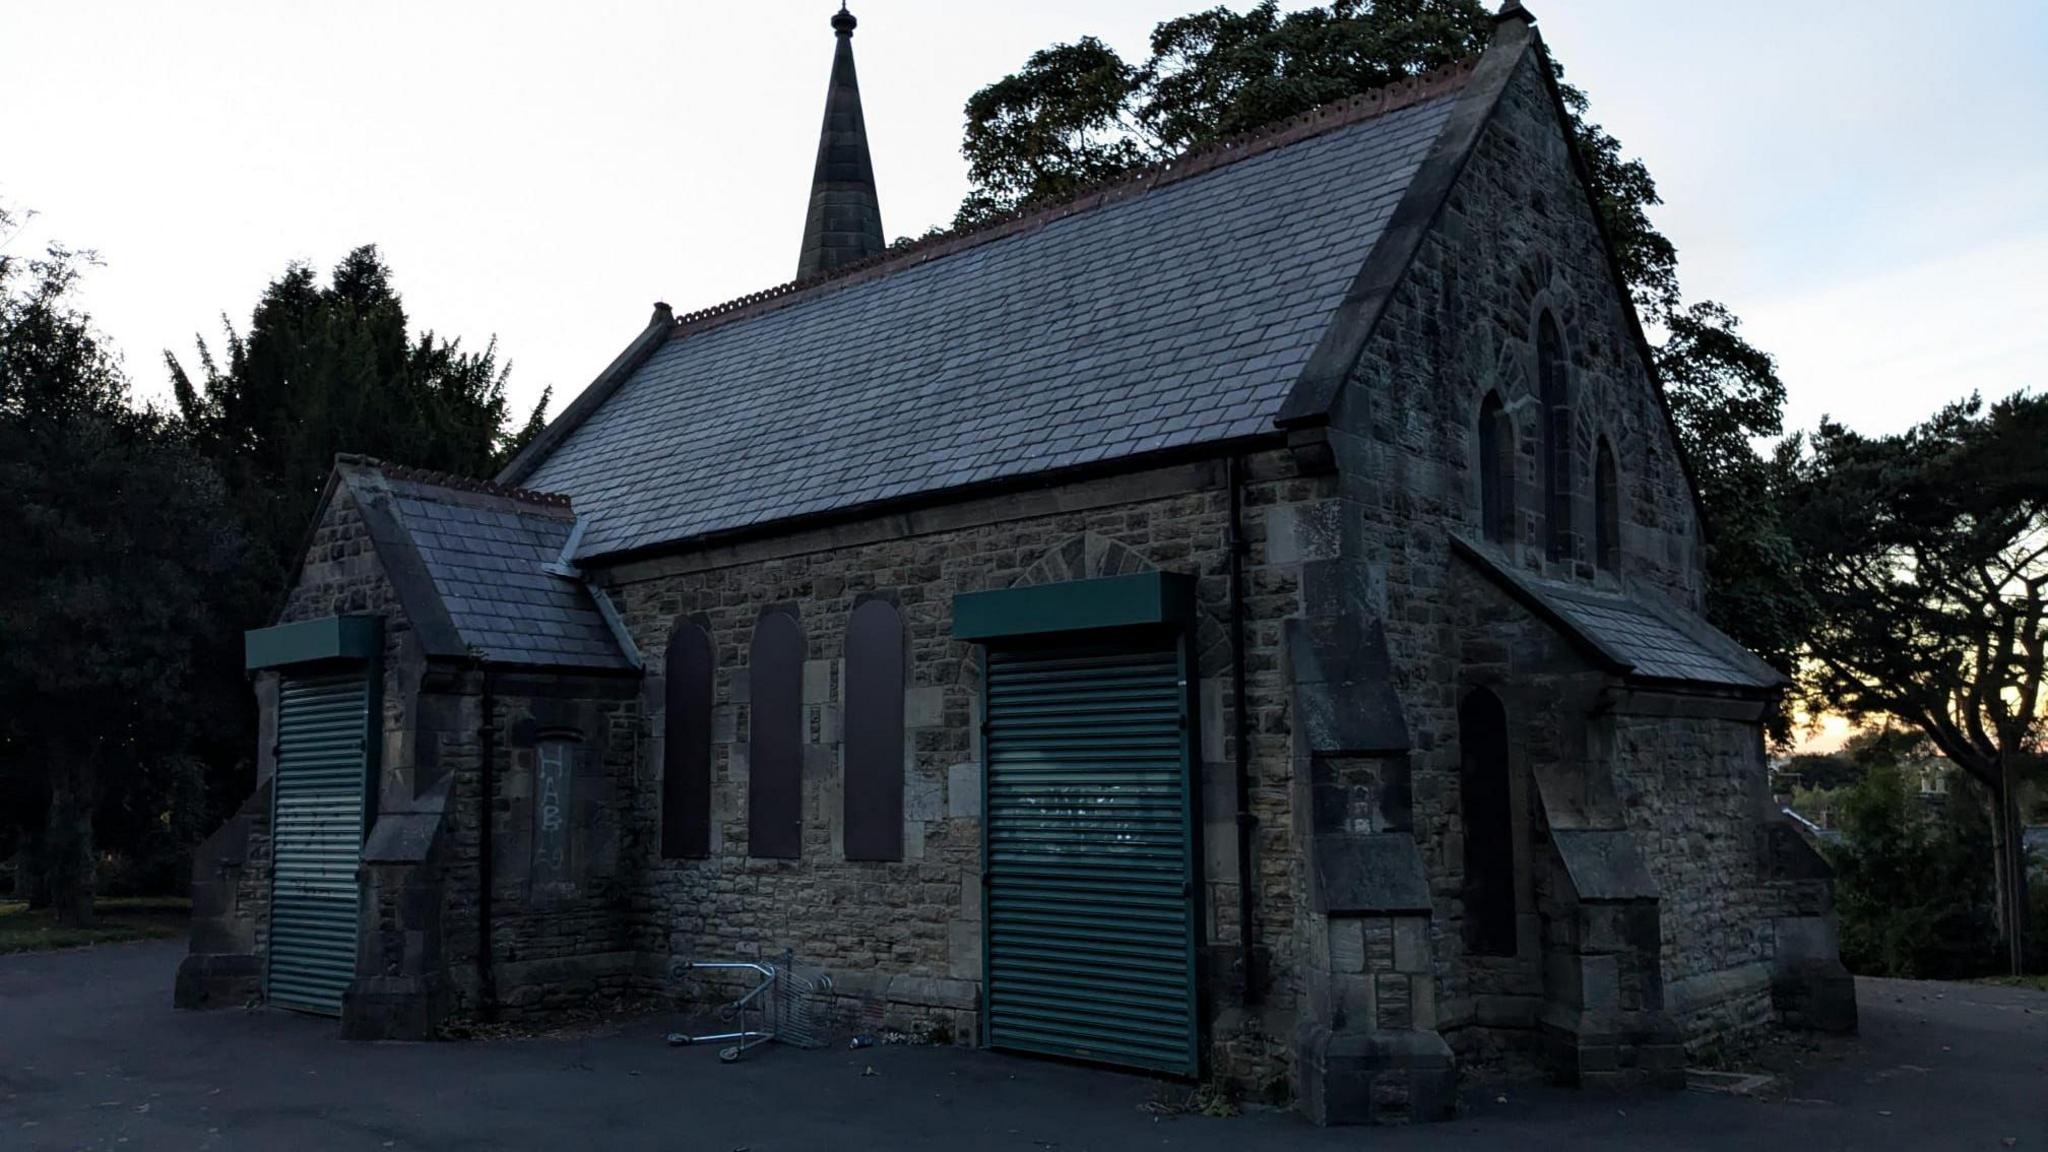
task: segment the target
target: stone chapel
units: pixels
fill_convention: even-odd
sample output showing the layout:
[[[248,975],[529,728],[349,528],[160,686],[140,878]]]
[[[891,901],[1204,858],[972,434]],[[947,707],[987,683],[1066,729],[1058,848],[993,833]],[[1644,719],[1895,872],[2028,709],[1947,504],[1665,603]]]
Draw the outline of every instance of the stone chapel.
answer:
[[[1852,1029],[1854,987],[1837,959],[1828,869],[1770,801],[1762,724],[1782,678],[1702,618],[1704,528],[1693,483],[1530,13],[1511,1],[1479,57],[1183,156],[1054,206],[910,245],[886,246],[851,45],[857,20],[842,8],[795,281],[681,317],[665,306],[495,481],[470,481],[346,455],[337,461],[278,622],[245,638],[261,718],[259,788],[195,864],[195,927],[175,995],[187,1007],[266,1004],[334,1017],[346,1038],[432,1038],[460,1019],[537,1017],[601,994],[707,1007],[688,960],[793,956],[830,976],[840,1024],[1224,1084],[1332,1124],[1448,1116],[1461,1062],[1524,1057],[1579,1085],[1679,1083],[1687,1048],[1769,1024]]]

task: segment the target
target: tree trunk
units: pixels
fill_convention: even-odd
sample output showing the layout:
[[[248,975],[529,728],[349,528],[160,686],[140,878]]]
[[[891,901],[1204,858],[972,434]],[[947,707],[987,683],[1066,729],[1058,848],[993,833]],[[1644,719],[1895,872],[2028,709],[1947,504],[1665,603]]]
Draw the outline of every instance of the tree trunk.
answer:
[[[44,870],[50,902],[60,925],[89,928],[94,922],[94,892],[96,856],[92,823],[94,807],[93,771],[75,750],[59,748],[52,763],[52,786],[45,843]]]
[[[2003,774],[2002,786],[1992,797],[1994,808],[1994,847],[1998,856],[1997,878],[1998,924],[2004,937],[2009,974],[2014,976],[2025,975],[2027,962],[2026,947],[2028,928],[2027,871],[2023,828],[2016,797],[2018,783],[2016,771],[2008,766]]]

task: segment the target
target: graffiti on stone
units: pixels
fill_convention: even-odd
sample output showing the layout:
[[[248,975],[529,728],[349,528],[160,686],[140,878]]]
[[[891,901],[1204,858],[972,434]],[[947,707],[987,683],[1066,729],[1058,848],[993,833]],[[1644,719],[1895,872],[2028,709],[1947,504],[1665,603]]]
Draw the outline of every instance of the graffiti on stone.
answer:
[[[534,798],[535,824],[533,846],[532,881],[536,888],[563,886],[571,883],[569,868],[569,800],[574,750],[567,741],[550,740],[541,743]]]

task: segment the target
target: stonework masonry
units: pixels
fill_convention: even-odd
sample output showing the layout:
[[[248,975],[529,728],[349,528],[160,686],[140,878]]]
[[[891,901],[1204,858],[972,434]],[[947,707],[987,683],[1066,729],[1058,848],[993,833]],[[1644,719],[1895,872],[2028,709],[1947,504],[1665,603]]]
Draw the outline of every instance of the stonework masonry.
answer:
[[[974,1042],[982,958],[978,655],[972,645],[951,639],[951,598],[960,593],[1154,568],[1195,575],[1199,593],[1203,913],[1212,1064],[1219,1078],[1243,1090],[1283,1099],[1288,1090],[1285,1048],[1298,991],[1292,981],[1301,880],[1291,839],[1288,707],[1279,654],[1281,623],[1299,610],[1301,562],[1335,552],[1326,513],[1329,478],[1303,476],[1284,451],[1253,457],[1244,496],[1247,544],[1247,673],[1252,741],[1256,939],[1273,984],[1257,1009],[1244,1009],[1239,990],[1235,818],[1229,746],[1227,492],[1214,462],[958,506],[921,521],[859,525],[621,568],[610,575],[615,600],[641,651],[659,654],[679,619],[692,619],[708,628],[716,656],[713,780],[713,853],[709,859],[652,861],[635,898],[640,948],[671,959],[773,958],[786,949],[830,974],[853,1014],[889,1028]],[[852,608],[871,596],[893,600],[908,632],[904,858],[899,862],[847,862],[840,848],[844,629]],[[749,858],[746,851],[747,660],[754,621],[769,606],[796,613],[808,647],[802,857],[793,861]],[[662,691],[650,657],[647,764],[661,764]],[[636,840],[651,842],[659,814],[659,782],[649,781],[639,791]]]
[[[1368,340],[1329,432],[1340,472],[1345,554],[1361,609],[1383,621],[1394,680],[1412,737],[1413,821],[1435,896],[1431,935],[1440,982],[1437,1026],[1468,1055],[1534,1050],[1545,990],[1542,922],[1533,884],[1546,818],[1527,764],[1548,762],[1573,794],[1599,780],[1616,802],[1612,821],[1634,831],[1663,899],[1658,953],[1694,1042],[1768,1019],[1770,933],[1760,841],[1764,766],[1753,704],[1693,715],[1620,715],[1605,723],[1585,722],[1615,689],[1548,630],[1459,571],[1452,535],[1489,550],[1512,569],[1609,588],[1638,587],[1696,612],[1701,602],[1701,539],[1688,482],[1555,110],[1534,54],[1522,58],[1445,204]],[[1457,705],[1468,690],[1504,684],[1522,764],[1514,774],[1520,944],[1514,957],[1461,958],[1462,829],[1458,790]],[[1558,320],[1570,369],[1572,530],[1562,559],[1546,556],[1534,329],[1546,309]],[[1511,532],[1504,542],[1484,541],[1476,455],[1478,411],[1489,392],[1500,396],[1515,432]],[[1592,550],[1594,451],[1604,437],[1618,462],[1622,559],[1619,572],[1601,571]]]
[[[983,1027],[983,649],[952,636],[955,596],[1160,570],[1194,580],[1197,986],[1204,1075],[1245,1097],[1296,1104],[1320,1123],[1407,1122],[1451,1115],[1460,1063],[1540,1061],[1561,1079],[1586,1085],[1674,1084],[1690,1048],[1773,1023],[1853,1029],[1854,986],[1837,959],[1827,865],[1769,810],[1760,726],[1771,683],[1650,676],[1550,607],[1539,586],[1696,623],[1703,599],[1703,532],[1675,438],[1523,13],[1507,13],[1445,133],[1471,142],[1460,166],[1429,162],[1407,195],[1435,197],[1426,220],[1389,229],[1414,251],[1346,350],[1326,422],[1087,472],[888,505],[541,570],[593,588],[578,610],[616,651],[581,669],[501,663],[447,641],[418,563],[380,518],[380,496],[332,490],[280,622],[365,613],[383,618],[376,773],[361,871],[355,978],[342,1003],[345,1036],[426,1039],[469,1017],[543,1018],[603,997],[655,996],[684,1011],[713,1009],[732,987],[693,974],[692,960],[793,960],[832,979],[831,1024],[972,1045]],[[262,671],[259,791],[197,854],[192,952],[178,974],[178,1004],[222,1007],[262,996],[279,672]],[[849,861],[845,841],[848,619],[872,599],[892,604],[904,630],[902,858]],[[752,638],[763,613],[787,614],[800,630],[800,841],[794,859],[748,855]],[[711,641],[709,851],[699,859],[663,856],[664,650],[685,621]],[[1509,430],[1505,532],[1482,525],[1478,417],[1492,396]],[[1555,424],[1537,384],[1537,332],[1548,314],[1560,333],[1569,411]],[[1595,555],[1595,459],[1604,444],[1615,462],[1619,558]],[[1252,924],[1240,924],[1236,733],[1246,746]],[[1232,645],[1233,474],[1241,501],[1242,651]],[[1542,477],[1559,458],[1568,525],[1554,524]],[[563,589],[525,568],[525,593],[560,597]]]

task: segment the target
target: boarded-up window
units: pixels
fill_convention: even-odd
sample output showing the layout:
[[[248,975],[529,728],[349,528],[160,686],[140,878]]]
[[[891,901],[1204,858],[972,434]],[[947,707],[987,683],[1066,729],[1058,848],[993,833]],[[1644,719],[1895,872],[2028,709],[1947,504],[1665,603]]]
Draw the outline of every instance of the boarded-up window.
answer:
[[[1620,515],[1617,471],[1613,451],[1604,436],[1599,442],[1596,455],[1596,562],[1601,570],[1618,571],[1620,563]]]
[[[1499,543],[1513,540],[1514,504],[1514,437],[1511,423],[1498,393],[1489,393],[1481,405],[1478,426],[1478,468],[1480,479],[1482,525],[1485,538]]]
[[[901,860],[903,839],[905,651],[901,623],[895,607],[885,601],[871,600],[855,608],[847,630],[844,809],[844,850],[848,860]]]
[[[1543,456],[1547,553],[1553,559],[1569,559],[1572,554],[1573,423],[1566,356],[1559,330],[1551,314],[1545,311],[1539,319],[1537,338],[1537,361],[1544,425]]]
[[[1491,692],[1481,688],[1470,693],[1459,706],[1459,732],[1461,767],[1460,798],[1464,820],[1464,933],[1467,952],[1479,955],[1513,956],[1516,952],[1516,903],[1507,722],[1502,702]]]
[[[753,857],[797,858],[801,853],[801,793],[803,728],[801,701],[804,642],[797,620],[785,611],[769,610],[758,618],[752,643],[749,674],[750,686],[748,852]]]
[[[661,849],[664,859],[708,857],[710,849],[711,753],[711,722],[713,695],[713,655],[710,640],[703,626],[685,620],[674,630],[665,657]]]

